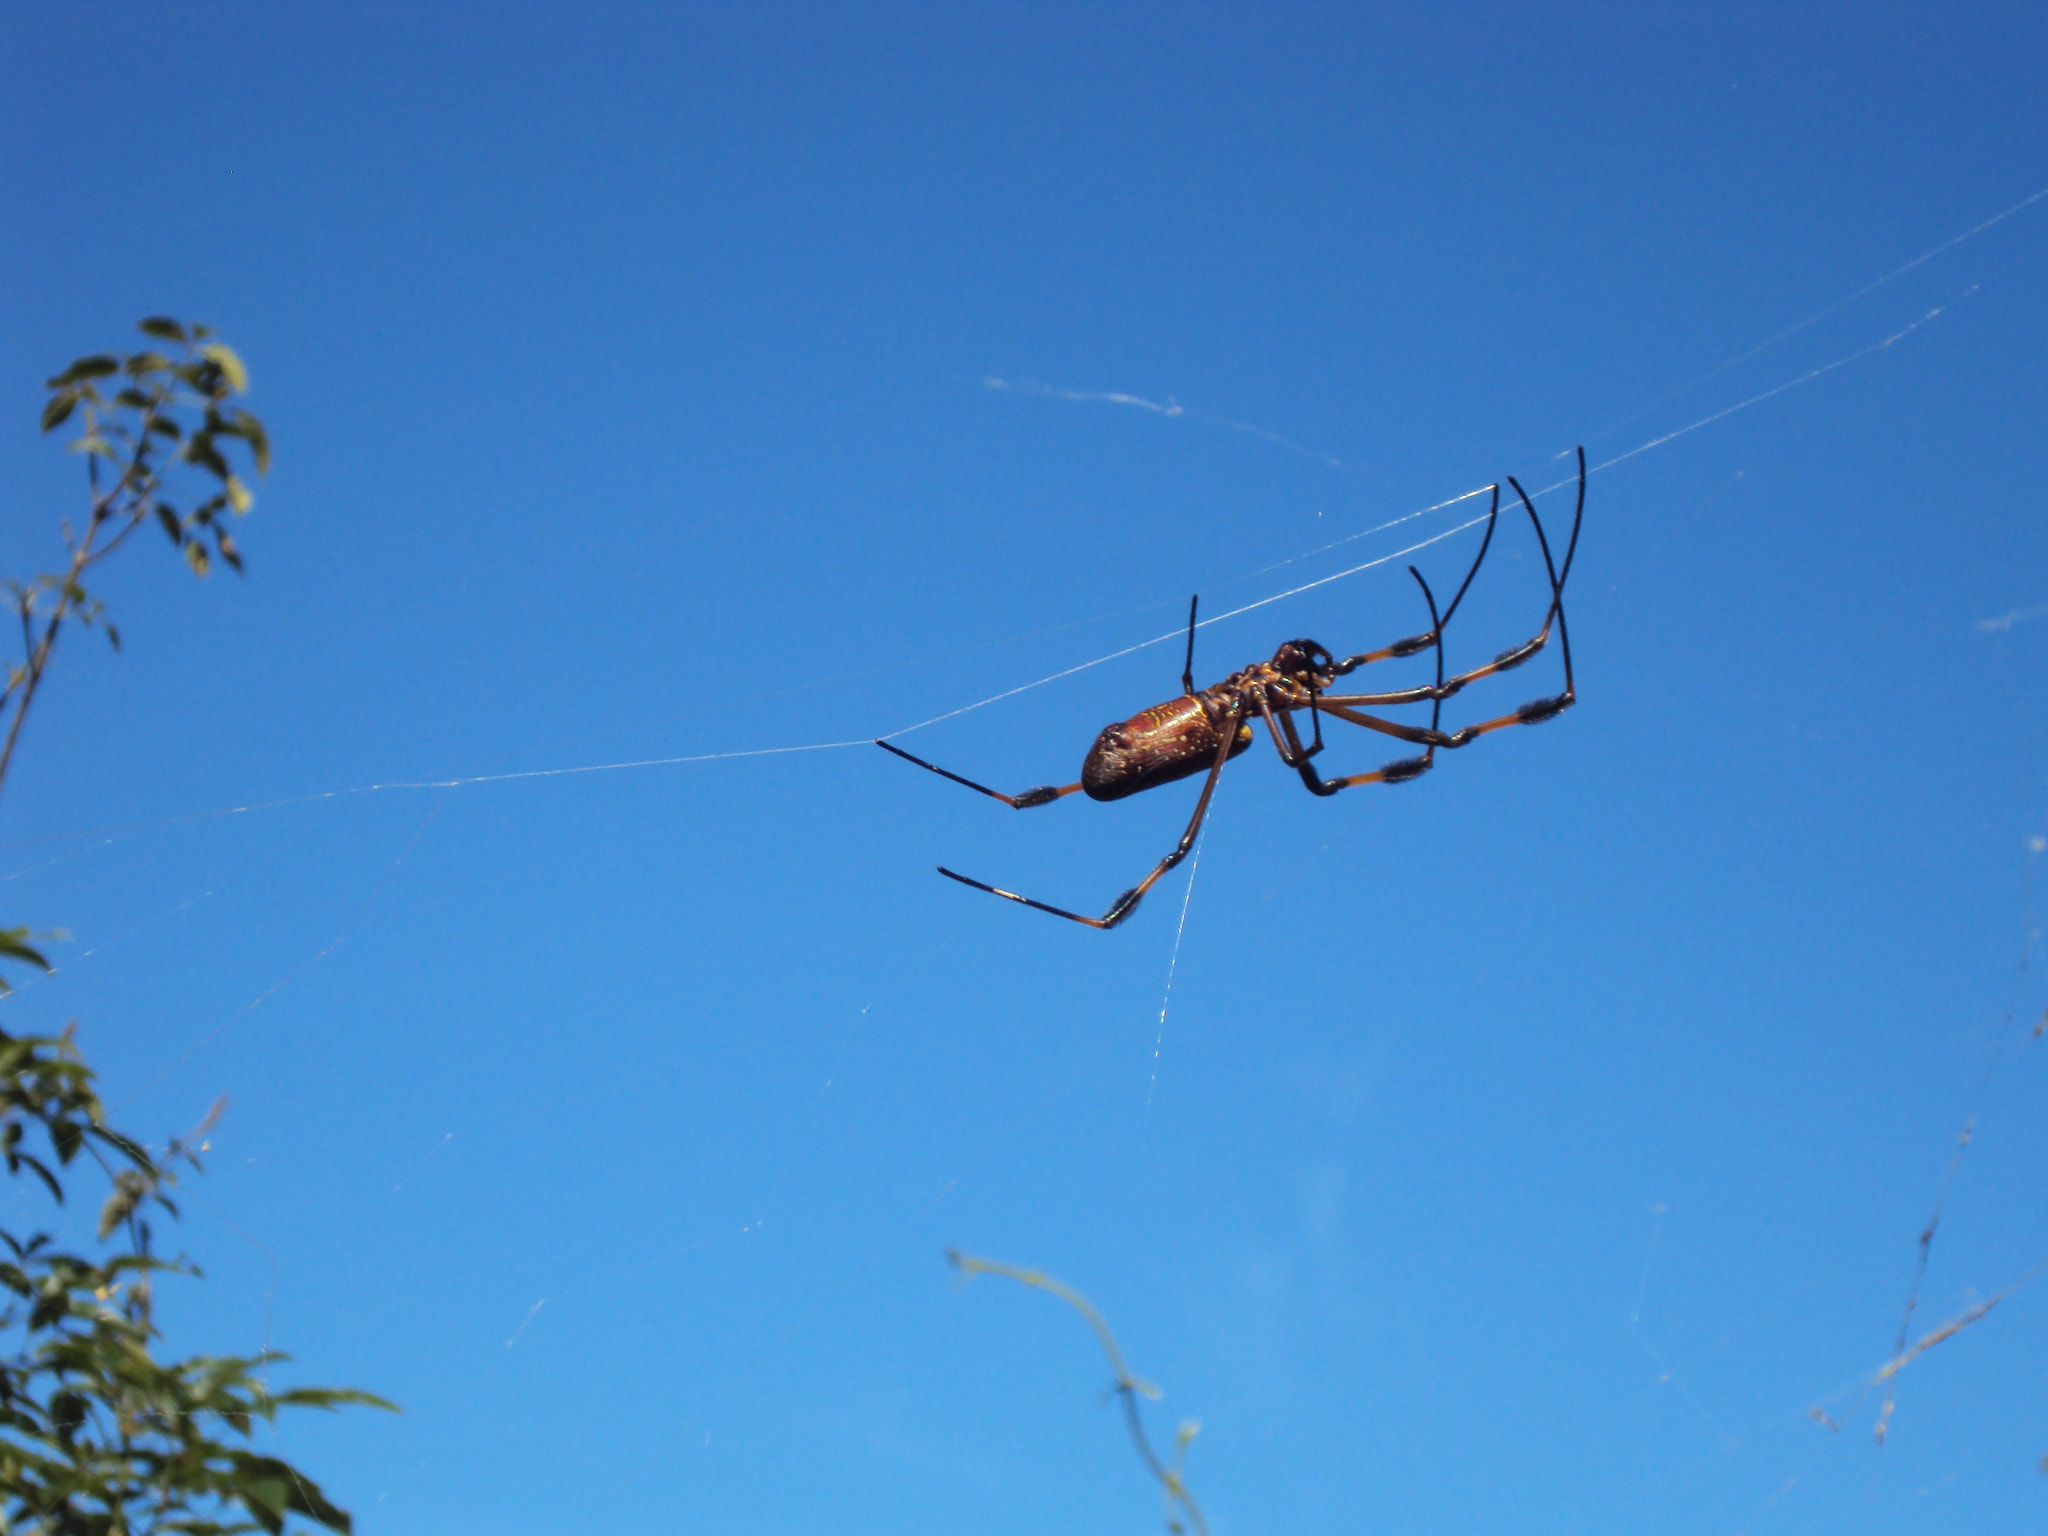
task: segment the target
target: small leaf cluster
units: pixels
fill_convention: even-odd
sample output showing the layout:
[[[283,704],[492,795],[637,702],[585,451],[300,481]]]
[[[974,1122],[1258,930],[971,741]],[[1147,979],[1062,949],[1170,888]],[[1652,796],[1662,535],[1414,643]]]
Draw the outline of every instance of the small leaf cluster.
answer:
[[[204,577],[217,559],[240,572],[243,558],[228,525],[255,504],[246,480],[230,460],[245,455],[259,476],[269,468],[270,444],[261,421],[233,401],[248,390],[248,374],[239,356],[207,327],[154,316],[138,327],[155,344],[124,356],[107,353],[82,357],[46,382],[50,393],[40,418],[45,433],[76,420],[83,429],[68,447],[85,458],[90,495],[83,523],[65,517],[60,525],[68,559],[64,569],[4,585],[20,625],[22,654],[0,688],[0,712],[12,711],[0,749],[0,778],[4,778],[24,719],[50,661],[57,637],[68,619],[103,628],[117,650],[121,637],[86,584],[86,575],[148,521],[160,526],[195,573]]]
[[[160,1156],[107,1125],[92,1074],[67,1032],[57,1037],[14,1037],[0,1030],[0,1147],[10,1175],[33,1174],[60,1204],[66,1175],[81,1157],[98,1163],[110,1186],[98,1222],[99,1240],[121,1239],[98,1258],[60,1250],[48,1232],[0,1235],[0,1530],[38,1536],[121,1536],[144,1531],[199,1536],[256,1531],[283,1533],[293,1516],[333,1531],[350,1532],[351,1518],[290,1464],[253,1447],[254,1427],[286,1407],[391,1406],[366,1393],[321,1389],[270,1391],[264,1373],[282,1354],[158,1361],[152,1295],[157,1275],[197,1272],[152,1252],[151,1214],[178,1214],[168,1193],[177,1163],[199,1164],[189,1135]]]
[[[210,535],[216,555],[239,572],[242,560],[220,514],[245,514],[253,505],[253,494],[231,466],[225,450],[236,439],[245,445],[258,475],[267,472],[270,449],[265,429],[253,414],[228,402],[248,390],[248,374],[239,356],[204,325],[187,326],[167,317],[151,317],[138,324],[143,334],[176,347],[175,354],[151,348],[125,355],[98,354],[81,358],[46,383],[51,392],[42,413],[41,428],[48,433],[79,414],[84,431],[68,446],[86,456],[95,480],[91,521],[137,522],[153,514],[197,574],[206,575],[212,560],[205,541]],[[196,468],[212,478],[219,489],[183,510],[170,496],[166,470],[177,463]],[[103,490],[99,482],[101,463],[114,480]]]

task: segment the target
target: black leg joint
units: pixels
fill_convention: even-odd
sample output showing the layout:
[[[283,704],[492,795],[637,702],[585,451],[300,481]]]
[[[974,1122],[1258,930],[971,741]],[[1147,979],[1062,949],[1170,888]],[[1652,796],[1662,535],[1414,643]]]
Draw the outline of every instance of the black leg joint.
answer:
[[[1312,793],[1322,797],[1328,797],[1338,793],[1338,786],[1325,782],[1308,762],[1303,761],[1295,765],[1303,783]]]
[[[1570,695],[1559,695],[1536,699],[1522,705],[1516,711],[1516,717],[1522,724],[1535,724],[1551,719],[1562,713],[1574,701]]]
[[[1380,771],[1382,782],[1391,784],[1409,781],[1420,776],[1433,766],[1432,759],[1427,755],[1390,762]]]
[[[1013,798],[1015,808],[1022,809],[1050,803],[1061,796],[1056,786],[1038,786],[1021,792]]]

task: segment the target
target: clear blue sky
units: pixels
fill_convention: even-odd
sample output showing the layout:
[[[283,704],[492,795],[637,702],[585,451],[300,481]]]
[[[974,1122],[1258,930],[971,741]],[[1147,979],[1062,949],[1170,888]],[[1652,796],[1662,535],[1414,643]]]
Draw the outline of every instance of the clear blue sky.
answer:
[[[1916,1336],[2048,1261],[2045,981],[2020,971],[2048,819],[2048,198],[1939,250],[2048,186],[2048,19],[2038,7],[339,6],[11,6],[0,21],[0,566],[45,569],[79,467],[34,431],[42,377],[157,311],[214,323],[246,356],[277,460],[242,535],[251,573],[196,585],[157,541],[129,550],[103,583],[128,644],[67,641],[0,811],[8,920],[70,929],[57,974],[8,1002],[10,1030],[79,1023],[125,1125],[162,1136],[232,1099],[181,1237],[209,1276],[166,1302],[180,1348],[292,1351],[290,1379],[367,1386],[407,1412],[286,1424],[283,1441],[372,1532],[1145,1532],[1157,1518],[1082,1325],[1047,1297],[944,1269],[947,1243],[1059,1273],[1103,1307],[1171,1424],[1201,1418],[1190,1481],[1225,1532],[2037,1532],[2048,1515],[2048,1276],[1907,1366],[1882,1453],[1871,1434],[1921,1232],[1966,1114],[1979,1117],[1932,1251]],[[1314,800],[1262,743],[1225,773],[1190,894],[1185,865],[1115,934],[1091,933],[940,880],[937,863],[1096,911],[1172,844],[1195,790],[1013,813],[865,746],[427,788],[363,788],[865,740],[1170,632],[1194,590],[1218,614],[1444,533],[1452,511],[1365,532],[1508,474],[1549,487],[1582,441],[1596,466],[1569,610],[1583,702],[1558,722],[1492,736],[1414,784]],[[1170,641],[917,730],[904,746],[1004,789],[1071,778],[1098,728],[1178,691]],[[1301,634],[1353,651],[1423,627],[1401,558],[1203,629],[1195,669],[1209,682]],[[1456,625],[1453,666],[1522,638],[1545,597],[1525,528],[1510,527]],[[1554,659],[1471,693],[1465,719],[1555,687]],[[1473,551],[1467,532],[1413,555],[1442,589]],[[1358,772],[1393,755],[1350,732],[1325,761]]]

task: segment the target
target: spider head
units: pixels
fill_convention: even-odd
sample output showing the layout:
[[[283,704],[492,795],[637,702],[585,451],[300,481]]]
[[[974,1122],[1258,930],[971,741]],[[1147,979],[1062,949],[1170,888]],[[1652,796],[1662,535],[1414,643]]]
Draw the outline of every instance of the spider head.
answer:
[[[1319,689],[1329,687],[1334,680],[1334,659],[1331,653],[1317,642],[1307,639],[1297,639],[1282,644],[1273,656],[1272,666],[1291,680]]]

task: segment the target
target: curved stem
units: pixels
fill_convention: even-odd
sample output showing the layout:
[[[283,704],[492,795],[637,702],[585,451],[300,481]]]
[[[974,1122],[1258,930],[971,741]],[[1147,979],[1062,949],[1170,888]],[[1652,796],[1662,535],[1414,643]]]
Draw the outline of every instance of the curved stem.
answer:
[[[1130,1374],[1114,1335],[1105,1320],[1085,1296],[1059,1279],[1046,1273],[947,1249],[947,1260],[966,1275],[989,1272],[1051,1293],[1079,1312],[1094,1333],[1115,1375],[1114,1389],[1122,1400],[1128,1431],[1142,1461],[1167,1494],[1185,1513],[1196,1536],[1209,1536],[1204,1516],[1179,1475],[1178,1468],[1168,1466],[1150,1445],[1136,1401],[1138,1394],[1158,1398],[1158,1389]]]

